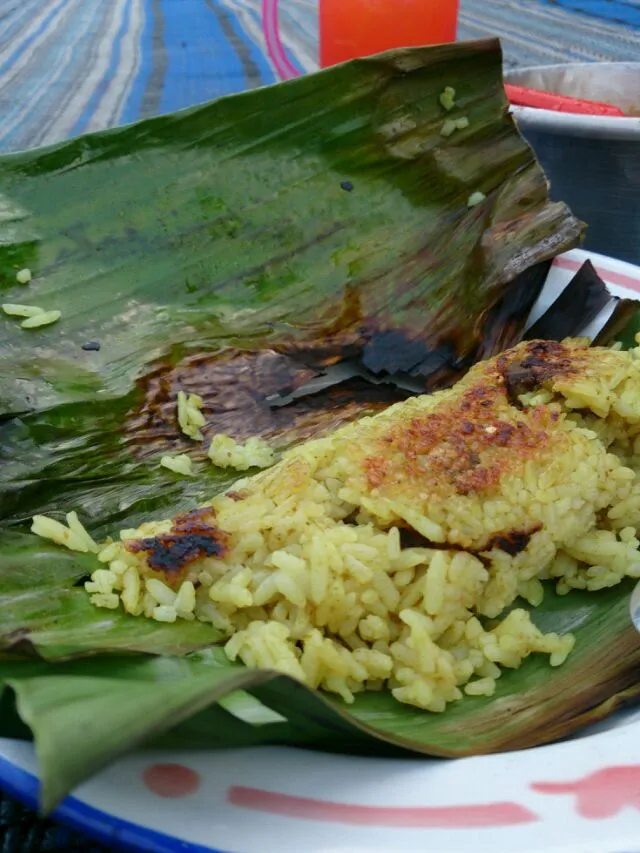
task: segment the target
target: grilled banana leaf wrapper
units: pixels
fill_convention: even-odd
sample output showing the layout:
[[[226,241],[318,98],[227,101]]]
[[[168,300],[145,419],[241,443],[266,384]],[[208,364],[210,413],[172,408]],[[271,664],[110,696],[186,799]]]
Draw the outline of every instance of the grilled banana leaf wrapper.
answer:
[[[3,304],[28,306],[56,321],[26,329],[13,313],[0,317],[0,708],[0,736],[34,737],[40,762],[44,810],[117,756],[142,745],[209,748],[281,743],[366,754],[469,755],[536,745],[566,735],[606,715],[638,692],[639,642],[629,623],[627,586],[559,598],[550,589],[533,618],[544,631],[575,632],[577,649],[558,671],[535,657],[500,679],[495,696],[466,698],[439,715],[400,705],[386,692],[359,694],[352,706],[269,671],[251,670],[226,660],[214,628],[200,622],[159,623],[93,607],[82,583],[96,567],[95,555],[68,552],[28,533],[32,515],[76,510],[95,539],[194,507],[229,486],[237,475],[206,460],[206,445],[214,433],[265,438],[278,450],[417,393],[449,386],[475,362],[520,342],[554,256],[578,244],[584,227],[563,204],[549,201],[546,178],[507,113],[497,41],[391,52],[139,124],[0,159],[0,297]],[[584,269],[561,307],[540,319],[536,335],[560,338],[577,332],[611,301],[593,270]],[[177,390],[199,394],[204,402],[204,442],[196,445],[180,432],[175,415]],[[163,453],[189,453],[195,477],[181,478],[157,464]],[[623,301],[616,303],[601,337],[609,340],[627,324],[635,307]],[[440,96],[447,85],[455,90],[455,104],[443,107]],[[29,283],[17,282],[18,270],[33,274]]]

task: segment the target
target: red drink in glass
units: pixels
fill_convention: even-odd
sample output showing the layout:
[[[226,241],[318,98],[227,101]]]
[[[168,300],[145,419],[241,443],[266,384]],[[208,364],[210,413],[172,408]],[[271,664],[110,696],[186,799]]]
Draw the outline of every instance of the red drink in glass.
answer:
[[[451,42],[456,39],[458,0],[319,0],[320,16],[320,66],[325,67],[344,61],[394,48]]]

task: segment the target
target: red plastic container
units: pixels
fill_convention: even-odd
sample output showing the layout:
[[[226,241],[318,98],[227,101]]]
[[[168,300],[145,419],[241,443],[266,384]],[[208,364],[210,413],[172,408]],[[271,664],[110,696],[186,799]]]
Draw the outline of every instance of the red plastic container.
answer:
[[[355,58],[374,54],[389,49],[452,42],[456,39],[458,11],[458,0],[320,0],[320,65],[326,67]]]

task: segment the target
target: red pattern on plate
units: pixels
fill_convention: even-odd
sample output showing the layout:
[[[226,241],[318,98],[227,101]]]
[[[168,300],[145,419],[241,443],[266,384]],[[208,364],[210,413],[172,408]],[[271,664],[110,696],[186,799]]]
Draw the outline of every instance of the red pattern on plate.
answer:
[[[573,782],[541,782],[532,784],[532,790],[546,794],[574,794],[576,798],[575,809],[582,817],[594,819],[612,818],[626,808],[634,808],[640,812],[640,765],[628,765],[607,768],[599,770]]]
[[[626,288],[635,292],[640,293],[640,277],[635,277],[599,266],[594,264],[596,270],[601,277],[610,283]],[[572,271],[578,271],[583,262],[562,256],[554,258],[553,266]]]
[[[143,780],[146,787],[154,794],[163,798],[180,798],[188,796],[198,790],[201,784],[200,774],[184,765],[175,763],[159,763],[148,766],[143,773]]]
[[[539,820],[536,814],[517,803],[505,802],[471,805],[420,807],[382,807],[340,803],[296,796],[241,786],[233,786],[228,789],[227,802],[239,807],[261,812],[298,819],[375,827],[464,829],[486,827],[505,827],[535,822]]]

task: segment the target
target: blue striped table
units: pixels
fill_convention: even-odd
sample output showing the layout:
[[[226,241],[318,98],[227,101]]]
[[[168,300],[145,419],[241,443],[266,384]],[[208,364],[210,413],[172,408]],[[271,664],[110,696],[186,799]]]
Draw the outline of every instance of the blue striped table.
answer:
[[[0,150],[11,150],[54,142],[67,137],[185,107],[246,88],[272,83],[284,76],[317,68],[317,0],[81,0],[0,0]],[[498,34],[503,40],[506,66],[559,62],[573,60],[590,61],[640,58],[640,0],[461,0],[459,36],[466,39]],[[273,25],[278,10],[279,26]]]

